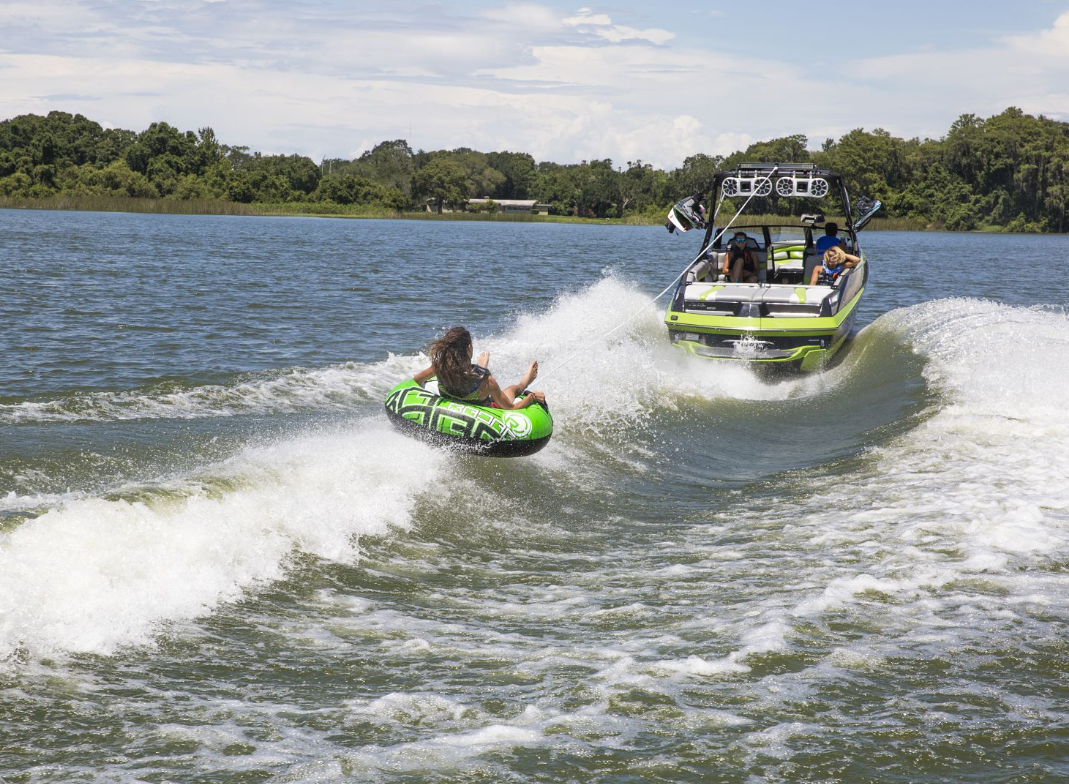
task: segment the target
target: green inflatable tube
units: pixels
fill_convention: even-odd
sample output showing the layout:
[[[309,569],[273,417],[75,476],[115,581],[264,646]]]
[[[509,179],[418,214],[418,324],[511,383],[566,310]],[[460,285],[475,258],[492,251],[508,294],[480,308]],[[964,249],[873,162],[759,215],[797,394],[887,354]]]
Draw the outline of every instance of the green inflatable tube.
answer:
[[[388,418],[401,431],[437,445],[484,456],[510,457],[534,454],[547,444],[552,434],[553,422],[547,407],[536,403],[519,410],[505,410],[444,397],[420,386],[411,378],[395,386],[386,397],[385,406]]]

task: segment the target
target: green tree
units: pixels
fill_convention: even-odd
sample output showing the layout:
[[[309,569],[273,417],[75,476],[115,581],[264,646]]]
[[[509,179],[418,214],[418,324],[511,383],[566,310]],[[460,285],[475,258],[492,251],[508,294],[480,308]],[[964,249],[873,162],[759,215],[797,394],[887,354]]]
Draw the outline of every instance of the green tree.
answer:
[[[82,116],[53,111],[46,116],[22,115],[0,123],[0,177],[20,171],[32,177],[35,167],[51,165],[58,176],[64,169],[89,163],[103,166],[121,157],[132,142],[135,135],[127,131],[106,130]]]
[[[972,230],[980,224],[981,204],[970,186],[959,177],[949,172],[937,162],[931,168],[924,179],[910,183],[905,190],[894,198],[894,204],[899,214],[916,219],[930,222],[950,230]]]
[[[669,200],[667,193],[667,176],[664,172],[640,160],[627,163],[627,168],[615,179],[619,194],[617,200],[619,217],[623,218],[628,210],[635,212],[644,213],[655,207],[660,208],[667,206],[665,202]]]
[[[412,180],[413,195],[415,199],[432,201],[436,207],[436,211],[441,214],[446,203],[454,208],[464,204],[470,196],[469,183],[465,169],[461,164],[450,158],[439,157],[431,160],[414,174]]]
[[[411,181],[414,170],[413,153],[406,140],[383,141],[360,157],[359,162],[365,167],[367,177],[377,183],[394,189],[406,195],[411,194]]]
[[[22,172],[15,172],[4,177],[0,177],[0,196],[11,197],[24,197],[29,195],[33,182],[29,175]]]
[[[248,155],[244,148],[235,148],[228,151],[227,156],[234,168],[234,175],[227,188],[234,200],[246,202],[282,203],[304,200],[317,189],[321,176],[320,168],[308,157],[296,155],[284,155],[264,156],[259,153]]]
[[[1043,197],[1043,210],[1049,217],[1047,223],[1047,229],[1062,233],[1069,230],[1067,222],[1067,207],[1069,207],[1069,132],[1061,134],[1055,141],[1053,153],[1049,162],[1048,171],[1049,176],[1046,190]]]
[[[460,148],[443,154],[438,157],[445,157],[457,164],[463,170],[466,182],[466,192],[472,196],[483,198],[487,198],[505,184],[506,180],[505,176],[490,165],[486,154],[465,148]]]
[[[884,128],[868,132],[863,129],[855,129],[842,137],[836,142],[826,146],[822,153],[814,156],[818,164],[840,173],[852,187],[851,191],[883,200],[889,200],[892,190],[902,187],[907,181],[902,139],[893,138]]]
[[[507,152],[492,152],[487,155],[487,162],[490,167],[503,175],[504,181],[488,196],[499,199],[528,199],[530,190],[535,178],[536,171],[534,158],[529,153]]]
[[[755,143],[749,146],[741,157],[747,162],[805,163],[809,161],[808,138],[804,135],[798,134]]]
[[[722,156],[712,156],[699,153],[686,158],[680,168],[675,170],[669,175],[670,185],[672,192],[669,198],[671,202],[701,193],[707,193],[711,185],[714,175],[726,166]]]
[[[399,211],[408,205],[408,198],[397,188],[384,185],[367,178],[349,174],[325,178],[320,181],[319,186],[313,197],[317,201],[327,201],[344,205],[376,205]]]
[[[679,168],[667,173],[637,160],[616,171],[609,159],[562,165],[516,152],[482,152],[468,148],[413,153],[405,140],[383,141],[354,161],[327,158],[320,167],[301,155],[262,155],[242,146],[224,146],[208,126],[193,133],[155,122],[142,132],[105,128],[82,116],[52,111],[47,116],[23,115],[0,122],[0,196],[41,197],[60,193],[179,198],[222,198],[245,202],[329,201],[399,208],[411,203],[410,194],[437,205],[460,207],[472,194],[496,199],[531,197],[550,204],[552,213],[601,218],[639,213],[654,215],[679,198],[705,192],[715,172],[742,161],[810,161],[843,174],[852,192],[882,199],[887,214],[907,216],[951,229],[990,227],[1026,231],[1068,231],[1069,223],[1069,124],[1011,108],[986,119],[970,114],[959,116],[943,139],[899,139],[882,130],[856,129],[810,153],[805,136],[797,134],[756,142],[726,158],[698,153],[687,157]],[[772,211],[787,209],[773,197]]]
[[[551,215],[577,215],[577,198],[579,190],[575,174],[576,167],[568,167],[550,162],[543,162],[538,164],[533,183],[534,196],[538,201],[549,204]]]
[[[158,198],[159,192],[144,175],[132,171],[124,161],[117,160],[102,168],[88,164],[78,167],[73,167],[65,171],[62,192],[80,195],[98,195],[144,198]]]
[[[169,177],[195,169],[195,154],[198,142],[197,137],[191,132],[182,133],[172,126],[164,122],[150,124],[148,129],[139,134],[135,142],[126,152],[126,162],[132,170],[152,177],[149,170],[154,161],[163,159],[166,164],[157,166],[157,170]]]
[[[198,139],[194,156],[195,161],[194,170],[197,174],[203,174],[225,160],[225,148],[219,142],[212,127],[205,127],[198,130],[197,135]]]
[[[583,161],[577,169],[576,174],[577,195],[576,200],[576,214],[581,217],[603,218],[617,209],[616,201],[619,197],[620,189],[618,182],[620,174],[614,170],[611,159],[606,158],[601,160]]]

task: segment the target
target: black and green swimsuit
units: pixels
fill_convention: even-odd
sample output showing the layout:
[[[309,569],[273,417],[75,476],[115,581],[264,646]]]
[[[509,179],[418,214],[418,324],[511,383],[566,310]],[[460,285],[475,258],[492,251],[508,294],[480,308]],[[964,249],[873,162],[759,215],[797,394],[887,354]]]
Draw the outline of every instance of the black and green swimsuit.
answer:
[[[439,390],[441,394],[452,399],[470,402],[481,402],[490,398],[480,398],[479,394],[479,390],[484,380],[491,375],[489,369],[473,364],[472,370],[476,377],[467,391],[460,394],[447,390],[439,383]]]

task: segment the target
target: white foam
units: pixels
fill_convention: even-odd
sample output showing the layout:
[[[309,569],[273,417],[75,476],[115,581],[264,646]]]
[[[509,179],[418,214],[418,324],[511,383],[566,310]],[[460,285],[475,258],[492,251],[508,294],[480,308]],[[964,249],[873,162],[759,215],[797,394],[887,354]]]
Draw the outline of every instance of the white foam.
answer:
[[[399,744],[383,748],[369,747],[364,751],[348,755],[345,760],[347,768],[355,772],[369,772],[376,771],[399,773],[462,767],[465,763],[500,747],[520,747],[540,744],[544,738],[543,730],[532,721],[530,726],[499,724],[493,724],[466,732],[440,735],[431,739]]]
[[[470,726],[487,718],[482,711],[455,700],[431,693],[390,693],[365,703],[351,703],[348,710],[355,715],[396,724],[421,724],[432,722],[438,725],[461,726],[465,724]]]
[[[484,344],[492,352],[491,366],[501,382],[509,383],[522,372],[530,358],[540,359],[541,378],[531,386],[545,390],[563,426],[575,428],[601,426],[618,420],[632,427],[646,413],[672,407],[683,398],[715,399],[727,397],[743,400],[781,400],[817,394],[838,382],[841,371],[768,385],[743,366],[694,360],[668,343],[662,308],[648,305],[648,295],[610,275],[578,293],[562,296],[548,312],[523,316],[507,335],[486,337]]]
[[[652,671],[669,675],[676,674],[711,677],[715,676],[741,674],[749,672],[751,668],[741,661],[742,656],[735,651],[728,655],[719,659],[711,660],[695,655],[689,656],[683,659],[658,661],[651,664]]]
[[[760,756],[781,760],[790,759],[797,751],[791,747],[791,741],[797,736],[810,737],[823,735],[826,731],[822,726],[800,722],[789,722],[779,724],[747,734],[744,744],[750,747],[752,757]]]
[[[148,642],[164,621],[194,618],[258,585],[283,576],[289,555],[298,550],[328,559],[355,560],[358,537],[408,525],[413,504],[421,490],[442,476],[449,463],[443,455],[394,433],[385,422],[360,423],[347,432],[298,438],[248,450],[222,464],[165,484],[149,501],[86,499],[66,502],[0,537],[0,659],[22,647],[36,654],[69,651],[108,653],[125,644]]]
[[[22,513],[54,506],[81,498],[88,497],[86,493],[78,491],[70,491],[63,493],[35,493],[19,494],[12,490],[0,499],[0,511],[16,511]]]
[[[898,334],[926,358],[925,376],[939,399],[937,408],[913,430],[876,449],[859,471],[829,484],[818,481],[817,491],[790,510],[789,533],[829,552],[863,553],[863,570],[830,572],[823,591],[798,598],[793,613],[803,617],[863,604],[925,613],[925,602],[935,600],[934,614],[954,602],[953,588],[959,581],[982,576],[1013,596],[1030,596],[1029,601],[1064,603],[1069,576],[1054,574],[1040,587],[1025,578],[1029,570],[1043,570],[1069,548],[1069,425],[1062,414],[1060,401],[1069,385],[1069,343],[1064,339],[1069,323],[1064,312],[1012,307],[974,300],[944,300],[890,313],[877,321],[872,328]]]
[[[312,409],[349,409],[355,404],[381,399],[395,383],[426,365],[426,359],[418,356],[391,356],[384,360],[368,364],[350,363],[315,369],[296,368],[279,373],[271,372],[256,374],[254,378],[227,385],[206,385],[178,391],[153,387],[116,392],[99,392],[71,395],[55,400],[0,404],[0,425],[67,422],[125,421],[147,419],[195,419],[233,416],[251,413],[282,413]]]

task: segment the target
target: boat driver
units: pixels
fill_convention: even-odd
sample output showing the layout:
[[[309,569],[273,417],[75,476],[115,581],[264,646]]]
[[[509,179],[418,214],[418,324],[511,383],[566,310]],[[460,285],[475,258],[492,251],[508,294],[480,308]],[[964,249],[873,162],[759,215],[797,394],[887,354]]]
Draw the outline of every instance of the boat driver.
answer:
[[[729,275],[731,282],[736,282],[754,283],[758,282],[758,267],[756,258],[752,251],[756,247],[756,243],[743,231],[737,231],[728,244],[728,251],[724,258],[722,274]]]
[[[830,248],[843,245],[843,241],[837,236],[838,232],[838,225],[832,221],[825,224],[825,236],[818,238],[815,243],[815,248],[818,253],[822,254]]]

